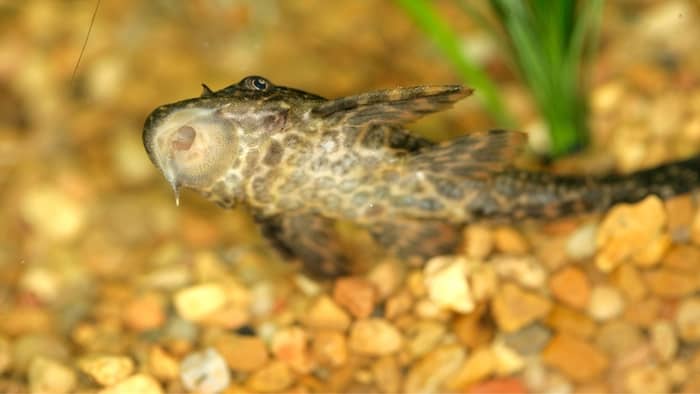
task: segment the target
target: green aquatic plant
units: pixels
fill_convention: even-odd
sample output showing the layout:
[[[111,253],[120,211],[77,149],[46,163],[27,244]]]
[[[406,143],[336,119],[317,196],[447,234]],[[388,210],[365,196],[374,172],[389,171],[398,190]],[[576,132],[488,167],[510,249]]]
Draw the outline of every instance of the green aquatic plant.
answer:
[[[553,157],[564,155],[585,146],[588,141],[588,119],[587,96],[585,86],[585,67],[595,47],[602,8],[603,0],[490,0],[486,2],[489,15],[475,6],[472,0],[456,0],[460,7],[467,15],[493,33],[508,51],[522,78],[527,85],[548,127],[551,142],[549,155]],[[512,126],[511,117],[506,111],[501,97],[493,82],[460,47],[458,36],[439,15],[428,0],[395,0],[434,41],[447,58],[451,61],[464,79],[482,93],[486,107],[503,126]]]

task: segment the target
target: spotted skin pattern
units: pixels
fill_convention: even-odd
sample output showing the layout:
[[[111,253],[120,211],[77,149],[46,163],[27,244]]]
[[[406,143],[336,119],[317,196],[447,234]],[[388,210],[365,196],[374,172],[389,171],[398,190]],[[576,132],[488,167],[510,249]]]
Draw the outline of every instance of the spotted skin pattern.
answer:
[[[473,92],[461,85],[425,86],[384,90],[331,100],[296,89],[278,86],[261,77],[251,76],[216,92],[203,84],[202,96],[160,106],[147,117],[142,137],[148,155],[177,193],[183,187],[194,189],[224,209],[243,204],[251,210],[264,233],[284,256],[299,258],[311,273],[330,277],[348,272],[348,264],[334,230],[335,220],[349,220],[367,228],[380,244],[403,258],[420,260],[453,251],[465,223],[487,219],[554,218],[581,212],[601,211],[618,202],[634,202],[652,193],[665,198],[688,191],[699,184],[700,156],[623,176],[611,175],[603,177],[565,176],[516,169],[512,163],[525,142],[524,134],[499,130],[472,134],[438,144],[412,134],[403,125],[427,114],[445,109]]]

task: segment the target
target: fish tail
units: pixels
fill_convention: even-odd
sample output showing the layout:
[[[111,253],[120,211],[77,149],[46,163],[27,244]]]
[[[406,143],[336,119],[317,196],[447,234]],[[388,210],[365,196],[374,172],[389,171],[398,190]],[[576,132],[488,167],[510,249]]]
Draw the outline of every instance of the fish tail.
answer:
[[[655,195],[665,199],[688,192],[700,186],[700,155],[684,160],[666,164],[625,175],[611,175],[600,177],[561,176],[549,174],[514,170],[502,173],[493,181],[493,198],[483,198],[478,202],[474,200],[472,210],[477,216],[510,216],[516,218],[534,217],[555,218],[579,213],[603,211],[616,204],[637,202],[650,195]],[[500,208],[494,201],[509,202]]]

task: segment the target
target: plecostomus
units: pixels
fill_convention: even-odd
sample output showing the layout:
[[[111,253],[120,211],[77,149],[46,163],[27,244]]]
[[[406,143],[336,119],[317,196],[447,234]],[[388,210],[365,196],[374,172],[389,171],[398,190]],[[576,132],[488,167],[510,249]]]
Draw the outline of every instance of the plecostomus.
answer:
[[[438,144],[412,134],[403,125],[427,114],[442,110],[473,92],[460,85],[424,86],[390,89],[330,100],[299,90],[275,85],[262,77],[252,76],[216,92],[205,86],[201,96],[158,107],[146,119],[142,140],[151,159],[178,194],[179,187],[192,188],[226,209],[243,203],[251,210],[267,238],[287,257],[298,257],[312,273],[331,276],[346,272],[348,264],[334,230],[335,219],[349,220],[367,228],[379,243],[404,259],[421,259],[454,251],[463,224],[482,219],[552,218],[579,212],[602,210],[615,203],[636,201],[651,193],[665,198],[688,191],[699,183],[700,156],[623,176],[613,175],[604,177],[562,176],[516,169],[511,162],[525,142],[524,134],[499,130],[473,134]]]

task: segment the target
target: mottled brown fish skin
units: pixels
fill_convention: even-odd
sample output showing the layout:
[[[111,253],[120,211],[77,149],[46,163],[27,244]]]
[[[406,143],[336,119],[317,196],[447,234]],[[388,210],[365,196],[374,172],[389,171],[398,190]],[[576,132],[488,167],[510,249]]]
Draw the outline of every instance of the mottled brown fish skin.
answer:
[[[524,134],[499,130],[473,134],[437,144],[412,134],[402,126],[429,113],[442,110],[473,92],[461,85],[425,86],[391,89],[331,100],[295,89],[278,86],[261,77],[252,76],[216,92],[204,85],[202,96],[161,106],[148,115],[142,137],[149,156],[177,192],[182,187],[192,188],[226,209],[243,203],[251,210],[265,234],[285,256],[299,258],[311,272],[323,275],[342,275],[349,267],[333,228],[335,219],[350,220],[368,228],[378,242],[403,258],[419,260],[452,251],[458,241],[461,226],[475,220],[494,219],[553,218],[576,213],[603,210],[615,203],[636,201],[651,193],[665,198],[691,190],[699,184],[700,158],[696,157],[625,176],[590,177],[564,176],[518,170],[511,165],[525,141]]]

